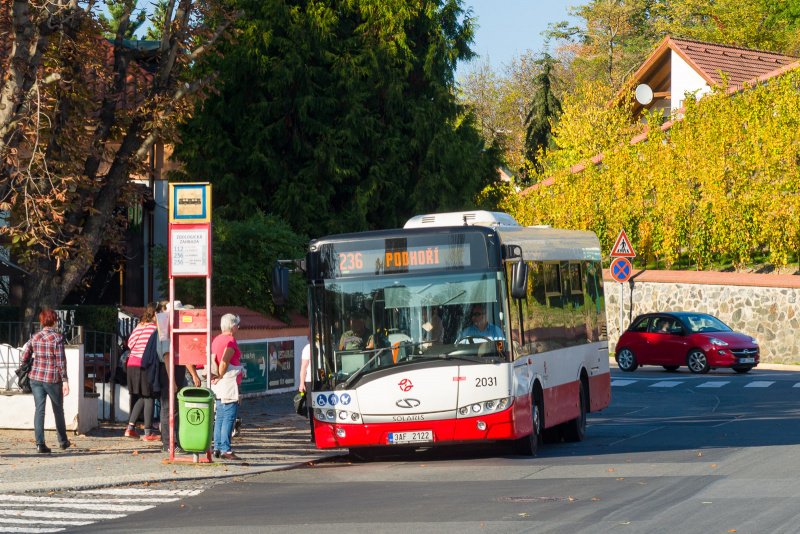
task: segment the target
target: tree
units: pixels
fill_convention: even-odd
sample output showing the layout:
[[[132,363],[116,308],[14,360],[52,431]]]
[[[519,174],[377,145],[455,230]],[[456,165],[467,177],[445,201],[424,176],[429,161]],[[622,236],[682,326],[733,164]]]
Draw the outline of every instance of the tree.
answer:
[[[532,52],[527,51],[515,57],[498,73],[486,62],[479,64],[459,82],[459,99],[474,112],[483,137],[488,146],[495,145],[502,151],[504,163],[520,175],[524,175],[526,171],[524,153],[526,122],[529,106],[534,89],[534,80],[540,69],[536,62]]]
[[[455,100],[453,74],[457,61],[468,58],[473,25],[456,0],[391,0],[337,0],[320,4],[296,0],[240,0],[238,4],[246,14],[238,23],[238,40],[224,48],[224,63],[212,59],[207,67],[219,71],[218,93],[201,103],[182,129],[176,155],[186,163],[186,176],[212,182],[218,204],[226,218],[241,218],[258,210],[273,214],[289,222],[296,231],[309,235],[399,226],[409,216],[426,210],[462,208],[472,205],[475,194],[496,176],[497,152],[487,148],[477,132],[474,118]]]
[[[525,150],[526,156],[537,172],[541,173],[543,169],[541,158],[545,156],[551,144],[553,122],[557,120],[561,113],[561,104],[553,91],[554,84],[552,79],[554,59],[549,54],[545,52],[539,62],[542,71],[535,77],[536,91],[530,104],[530,109],[526,119],[526,127]]]
[[[171,14],[168,14],[167,10],[169,6],[168,0],[157,0],[154,6],[154,11],[151,19],[151,23],[148,27],[144,38],[147,40],[155,40],[160,41],[162,36],[163,30],[167,21],[171,19]]]
[[[635,132],[634,127],[630,123],[630,102],[623,102],[618,106],[609,106],[608,103],[614,94],[611,88],[599,82],[583,82],[572,92],[564,96],[562,113],[558,122],[551,132],[554,150],[548,152],[542,163],[546,171],[557,171],[588,160],[597,155],[627,142]]]
[[[660,35],[654,32],[652,21],[652,11],[659,0],[591,0],[585,4],[570,9],[571,16],[583,20],[581,25],[571,25],[565,21],[552,24],[547,33],[549,38],[561,39],[571,44],[570,53],[567,58],[577,82],[584,81],[598,81],[617,89],[651,50]]]
[[[789,0],[777,2],[773,0],[719,0],[712,2],[701,0],[672,0],[668,2],[661,2],[654,11],[657,31],[698,40],[730,45],[789,53],[796,52],[798,42],[797,31],[800,18],[800,2]]]
[[[99,15],[99,20],[102,26],[107,29],[102,34],[109,39],[114,39],[124,17],[128,17],[127,27],[122,35],[123,39],[134,39],[136,31],[144,24],[147,19],[147,15],[144,10],[140,10],[133,19],[130,18],[137,4],[137,0],[106,0],[106,5],[111,19],[102,14]]]
[[[171,138],[175,119],[187,111],[187,98],[203,86],[204,80],[190,80],[188,68],[210,50],[223,33],[231,16],[218,3],[208,1],[174,0],[159,48],[146,52],[126,47],[124,41],[133,6],[127,2],[113,44],[102,38],[96,14],[74,1],[62,0],[39,3],[17,0],[0,20],[3,77],[0,86],[0,209],[7,214],[0,233],[17,259],[32,274],[24,279],[24,321],[29,322],[41,306],[57,306],[82,280],[102,245],[119,245],[119,232],[124,228],[126,205],[136,201],[137,194],[129,182],[129,175],[142,171],[142,163],[157,138]],[[139,65],[146,60],[155,67],[147,71]]]

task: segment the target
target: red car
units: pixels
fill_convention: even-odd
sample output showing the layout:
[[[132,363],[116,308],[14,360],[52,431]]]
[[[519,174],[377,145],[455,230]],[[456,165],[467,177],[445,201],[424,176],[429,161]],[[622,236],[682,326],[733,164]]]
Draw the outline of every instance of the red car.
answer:
[[[616,362],[622,371],[634,371],[640,365],[660,365],[671,372],[686,364],[692,373],[707,373],[710,369],[724,367],[732,368],[736,373],[746,373],[759,363],[759,348],[757,340],[751,336],[735,332],[716,317],[704,313],[684,312],[642,314],[637,317],[619,339],[616,350]]]

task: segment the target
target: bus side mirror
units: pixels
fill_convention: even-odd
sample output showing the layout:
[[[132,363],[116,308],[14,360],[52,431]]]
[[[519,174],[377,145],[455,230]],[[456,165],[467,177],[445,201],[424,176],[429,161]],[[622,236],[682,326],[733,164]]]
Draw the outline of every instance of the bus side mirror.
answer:
[[[288,304],[289,290],[289,270],[278,263],[276,263],[273,269],[272,286],[272,297],[273,301],[276,306],[282,306]]]
[[[528,265],[525,261],[521,260],[512,264],[511,283],[511,294],[512,298],[519,299],[525,298],[527,293],[528,269]]]

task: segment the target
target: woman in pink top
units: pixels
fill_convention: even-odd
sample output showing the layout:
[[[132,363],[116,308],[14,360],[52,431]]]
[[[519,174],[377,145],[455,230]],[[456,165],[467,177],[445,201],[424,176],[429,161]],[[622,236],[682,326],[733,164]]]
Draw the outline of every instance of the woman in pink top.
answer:
[[[226,314],[221,317],[220,326],[222,333],[213,339],[211,350],[218,369],[215,381],[224,376],[230,365],[240,366],[241,352],[236,341],[235,336],[239,329],[240,320],[238,316],[233,314]],[[214,455],[225,459],[234,460],[240,459],[231,450],[230,440],[238,410],[238,400],[228,399],[216,399],[216,413],[214,425]],[[236,377],[237,385],[241,383],[241,373]]]
[[[157,335],[157,326],[155,322],[156,304],[151,302],[145,309],[136,328],[132,331],[127,341],[130,354],[127,363],[127,385],[131,404],[130,415],[128,425],[124,433],[126,437],[136,438],[140,437],[135,430],[135,423],[144,410],[144,441],[159,441],[159,437],[153,433],[152,424],[154,409],[154,395],[145,370],[141,366],[145,349],[152,335]]]

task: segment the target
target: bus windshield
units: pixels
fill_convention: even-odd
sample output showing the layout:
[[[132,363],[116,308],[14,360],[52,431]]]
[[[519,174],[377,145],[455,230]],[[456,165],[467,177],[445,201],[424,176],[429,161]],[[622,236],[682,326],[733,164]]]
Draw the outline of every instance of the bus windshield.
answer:
[[[449,360],[462,364],[466,362],[484,363],[509,361],[506,339],[507,320],[503,311],[501,273],[465,273],[355,279],[330,279],[313,291],[313,305],[322,319],[319,324],[322,334],[324,375],[333,382],[332,386],[353,385],[361,377],[379,370],[386,370],[418,362]]]

